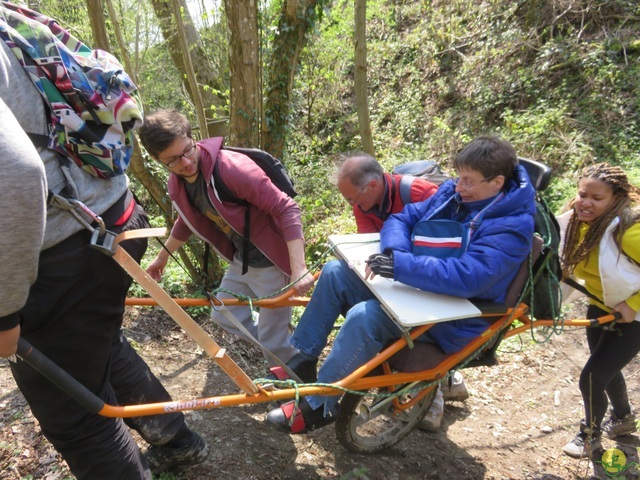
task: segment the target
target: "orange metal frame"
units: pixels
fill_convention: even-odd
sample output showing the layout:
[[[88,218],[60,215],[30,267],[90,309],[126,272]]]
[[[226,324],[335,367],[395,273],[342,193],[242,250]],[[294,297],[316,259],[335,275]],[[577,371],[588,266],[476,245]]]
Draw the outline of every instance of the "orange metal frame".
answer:
[[[428,393],[453,369],[463,367],[489,347],[492,340],[503,335],[507,338],[524,332],[529,329],[554,325],[553,320],[532,320],[527,314],[528,307],[524,304],[498,312],[487,312],[482,316],[496,318],[487,329],[460,351],[447,357],[437,367],[417,372],[406,373],[392,371],[387,361],[400,350],[408,346],[407,338],[401,338],[389,345],[374,358],[344,378],[330,385],[318,384],[290,385],[284,388],[276,388],[268,384],[260,385],[250,379],[246,374],[207,333],[179,307],[211,305],[208,299],[171,299],[119,245],[120,240],[145,236],[162,235],[162,229],[148,229],[125,232],[117,237],[113,253],[115,259],[153,298],[127,298],[126,305],[145,306],[160,305],[212,358],[229,376],[243,393],[139,405],[117,406],[106,404],[56,366],[25,342],[21,356],[25,359],[32,357],[32,365],[53,381],[68,386],[67,392],[88,409],[103,416],[124,418],[191,410],[197,410],[285,400],[308,395],[341,395],[345,390],[364,391],[376,388],[395,390],[397,386],[415,382],[425,382],[424,388],[409,402],[402,404],[396,399],[393,405],[399,410],[410,407],[424,395]],[[266,308],[274,308],[288,306],[305,306],[310,299],[294,296],[291,290],[273,298],[253,301],[253,305]],[[613,314],[595,320],[581,319],[563,321],[563,327],[585,327],[614,321]],[[412,329],[408,335],[412,342],[427,331],[433,324],[427,324]],[[246,301],[234,299],[224,299],[224,306],[247,305]],[[383,374],[371,374],[381,366]],[[512,325],[517,319],[521,323],[516,328]]]
[[[486,314],[482,316],[497,318],[483,334],[475,339],[459,352],[449,356],[434,368],[413,373],[392,372],[386,362],[393,355],[407,346],[407,341],[404,337],[397,340],[364,365],[331,386],[307,384],[295,388],[267,389],[260,387],[260,392],[256,394],[236,394],[142,405],[122,406],[105,405],[100,414],[111,417],[130,417],[165,413],[178,411],[197,410],[286,400],[308,395],[341,395],[344,389],[364,391],[374,388],[386,388],[392,391],[396,386],[413,382],[422,381],[432,384],[425,388],[415,400],[416,401],[435,387],[437,381],[445,377],[451,369],[460,366],[478,354],[490,341],[506,329],[505,338],[522,333],[531,328],[551,326],[555,323],[551,320],[531,320],[527,314],[528,307],[524,304],[497,314]],[[271,308],[296,305],[306,305],[308,298],[290,297],[291,292],[287,292],[276,298],[256,301],[253,305]],[[614,320],[613,314],[596,320],[580,319],[567,320],[562,323],[566,327],[583,327],[606,323]],[[433,324],[427,324],[412,329],[409,336],[414,340],[428,330]],[[155,305],[152,299],[127,299],[127,305]],[[371,376],[367,375],[381,365],[385,374]],[[186,299],[177,301],[180,305],[207,304],[191,302]],[[411,403],[400,405],[396,402],[397,409],[410,408]],[[523,325],[508,329],[518,319]],[[233,304],[247,304],[239,301]]]

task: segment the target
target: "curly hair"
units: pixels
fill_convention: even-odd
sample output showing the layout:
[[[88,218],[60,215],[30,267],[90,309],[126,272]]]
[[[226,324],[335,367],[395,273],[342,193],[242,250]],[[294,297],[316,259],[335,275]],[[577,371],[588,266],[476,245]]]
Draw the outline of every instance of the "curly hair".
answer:
[[[579,180],[586,178],[592,178],[602,181],[611,188],[614,199],[611,208],[593,222],[590,226],[584,238],[580,241],[579,229],[580,223],[574,210],[568,225],[565,237],[561,262],[564,277],[570,276],[577,264],[586,259],[592,250],[597,247],[606,229],[615,217],[619,217],[619,223],[613,233],[615,243],[621,252],[621,246],[622,236],[628,228],[640,220],[640,210],[636,207],[640,202],[640,189],[629,182],[626,174],[620,166],[612,166],[607,163],[601,163],[583,168]],[[574,209],[575,199],[570,202],[570,208]]]

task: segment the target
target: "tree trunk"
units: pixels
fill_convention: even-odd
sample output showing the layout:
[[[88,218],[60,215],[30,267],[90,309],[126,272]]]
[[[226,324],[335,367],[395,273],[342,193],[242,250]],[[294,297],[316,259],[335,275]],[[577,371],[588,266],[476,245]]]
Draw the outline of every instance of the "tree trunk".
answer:
[[[196,78],[206,110],[206,115],[209,120],[225,113],[225,99],[223,95],[216,96],[213,92],[220,92],[225,90],[219,79],[221,75],[215,69],[201,43],[199,34],[194,25],[188,10],[185,0],[178,0],[183,14],[186,41],[191,50],[191,56],[195,70]],[[177,36],[172,2],[165,0],[152,0],[152,5],[159,23],[164,38],[167,44],[173,61],[180,74],[185,87],[191,98],[194,98],[191,85],[187,79],[188,74]],[[225,124],[220,122],[208,122],[208,136],[227,136],[227,128]]]
[[[197,83],[194,67],[187,42],[185,35],[185,31],[180,4],[180,0],[173,0],[174,18],[177,28],[176,32],[178,41],[182,54],[186,73],[186,77],[192,93],[192,97],[197,116],[201,134],[201,138],[206,138],[208,133],[207,123],[204,109],[202,96]]]
[[[257,147],[261,145],[260,138],[262,113],[261,76],[257,13],[257,3],[253,1],[225,0],[225,7],[230,36],[229,62],[231,83],[230,88],[230,101],[229,144],[247,147]]]
[[[355,52],[355,67],[354,82],[357,110],[359,122],[359,129],[362,141],[363,151],[371,155],[375,155],[369,114],[367,84],[367,63],[366,40],[366,0],[355,0],[355,32],[354,36]]]
[[[86,0],[87,9],[91,26],[93,37],[93,48],[96,48],[110,52],[111,48],[106,28],[106,22],[103,10],[102,1],[100,0]]]
[[[168,225],[172,226],[174,222],[173,211],[164,180],[145,167],[143,158],[137,140],[134,144],[134,150],[128,172],[132,176],[148,191],[152,199],[158,206]],[[214,257],[210,267],[202,265],[207,271],[205,275],[207,279],[202,279],[200,273],[183,247],[178,253],[186,270],[193,279],[198,279],[198,283],[204,283],[211,284],[211,281],[221,278],[223,272],[220,260]],[[87,5],[91,19],[92,32],[94,39],[102,37],[106,38],[105,18],[102,12],[102,7],[99,0],[87,0]],[[125,59],[125,68],[132,77],[137,77],[131,65],[129,54],[119,28],[116,28],[116,35],[122,52],[121,56]],[[189,247],[194,257],[202,262],[204,249],[200,242],[190,242]],[[118,27],[119,23],[110,0],[107,0],[112,23]],[[111,48],[108,42],[98,48],[111,52]],[[100,13],[96,14],[98,8]]]
[[[125,70],[129,75],[132,81],[137,85],[138,81],[137,74],[137,70],[134,70],[130,57],[127,46],[122,33],[113,4],[111,0],[104,0],[108,10],[110,19],[114,29],[114,33],[121,53],[119,57],[121,58],[125,68]]]
[[[282,11],[275,37],[267,74],[267,90],[265,108],[265,119],[263,123],[263,148],[275,156],[282,158],[288,124],[288,118],[291,94],[294,76],[299,64],[301,52],[305,44],[307,33],[314,26],[322,7],[326,0],[282,0]]]

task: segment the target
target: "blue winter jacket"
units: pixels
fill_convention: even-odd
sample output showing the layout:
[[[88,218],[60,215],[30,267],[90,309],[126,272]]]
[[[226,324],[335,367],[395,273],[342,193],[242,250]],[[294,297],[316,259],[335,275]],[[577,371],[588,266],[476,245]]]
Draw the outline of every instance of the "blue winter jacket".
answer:
[[[383,252],[393,251],[395,280],[422,290],[472,299],[499,302],[503,302],[506,291],[522,263],[530,252],[534,227],[535,193],[524,168],[518,165],[512,178],[507,182],[504,197],[487,209],[479,226],[473,231],[467,250],[458,258],[439,258],[412,254],[411,236],[413,228],[418,222],[427,218],[454,195],[454,197],[436,218],[454,219],[466,225],[481,210],[490,203],[492,199],[464,204],[455,190],[455,181],[449,181],[441,185],[437,193],[424,202],[409,204],[399,213],[391,216],[385,223],[381,231],[381,248]],[[448,353],[458,351],[486,327],[486,320],[471,319],[441,323],[431,328],[429,335]]]

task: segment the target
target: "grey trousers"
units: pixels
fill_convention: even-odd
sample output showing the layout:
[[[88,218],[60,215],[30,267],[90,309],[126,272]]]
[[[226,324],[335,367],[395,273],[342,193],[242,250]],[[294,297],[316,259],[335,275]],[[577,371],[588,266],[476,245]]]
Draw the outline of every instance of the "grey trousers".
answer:
[[[249,306],[236,306],[227,308],[245,328],[267,349],[282,361],[286,362],[297,352],[289,343],[290,335],[289,331],[292,309],[288,307],[275,309],[261,308],[259,314],[251,310]],[[245,295],[253,298],[267,296],[279,290],[288,283],[288,277],[276,267],[256,268],[250,267],[245,275],[241,275],[242,267],[242,261],[235,257],[223,277],[220,287],[235,293]],[[235,325],[213,308],[211,315],[213,321],[229,332],[246,339],[246,335],[241,332]],[[234,297],[228,293],[220,292],[217,296],[222,299]],[[267,357],[267,362],[271,367],[276,364]]]

